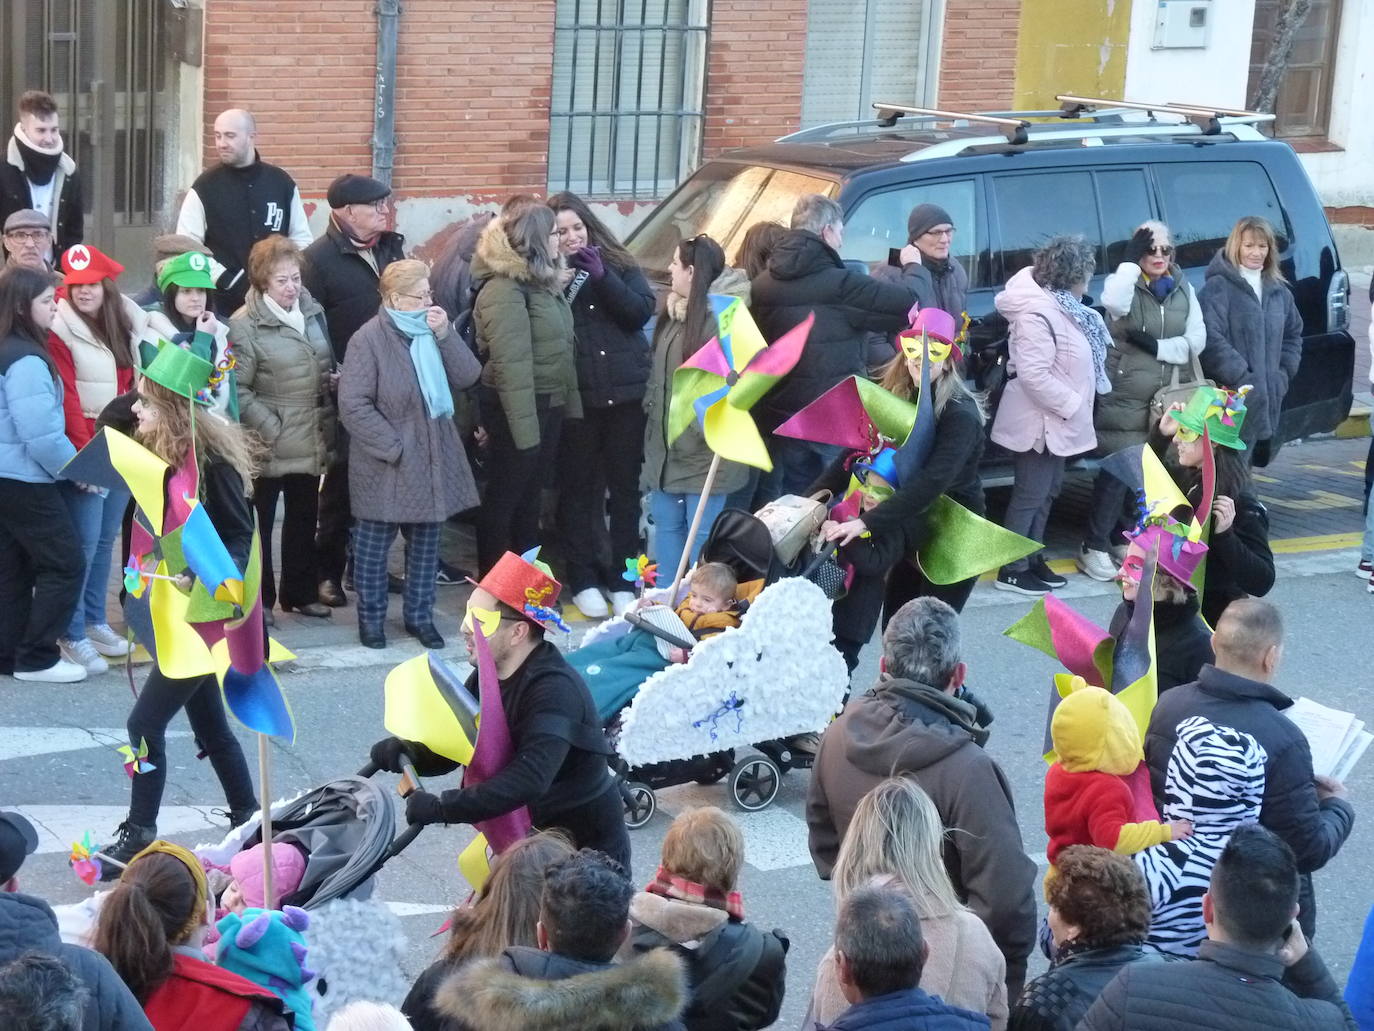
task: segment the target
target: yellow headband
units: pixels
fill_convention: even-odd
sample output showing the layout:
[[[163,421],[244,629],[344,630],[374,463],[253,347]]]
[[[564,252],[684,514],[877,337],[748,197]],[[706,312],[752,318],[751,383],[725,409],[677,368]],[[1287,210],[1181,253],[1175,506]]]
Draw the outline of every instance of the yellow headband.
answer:
[[[205,872],[199,860],[194,853],[184,847],[159,838],[133,857],[126,868],[121,874],[120,880],[124,881],[128,873],[140,859],[151,854],[158,853],[170,856],[180,861],[190,872],[195,885],[196,895],[195,904],[187,921],[174,938],[176,942],[184,941],[204,919],[209,892]]]

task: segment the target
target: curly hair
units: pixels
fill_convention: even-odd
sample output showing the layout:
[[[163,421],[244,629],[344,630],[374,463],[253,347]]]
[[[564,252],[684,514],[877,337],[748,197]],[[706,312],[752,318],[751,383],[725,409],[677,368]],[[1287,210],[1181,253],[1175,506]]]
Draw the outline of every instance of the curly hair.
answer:
[[[1146,939],[1151,925],[1152,909],[1143,875],[1132,859],[1105,849],[1075,844],[1062,850],[1055,861],[1055,872],[1046,885],[1047,904],[1059,912],[1060,919],[1080,930],[1078,942],[1096,947],[1141,943]]]
[[[634,889],[625,870],[612,858],[598,851],[583,849],[547,869],[541,898],[540,919],[548,938],[549,951],[585,962],[608,963],[621,945]]]
[[[1032,275],[1036,283],[1048,290],[1068,290],[1089,280],[1096,270],[1096,248],[1082,234],[1054,236],[1034,253],[1032,260]]]
[[[278,265],[285,262],[292,262],[298,270],[305,260],[299,247],[289,238],[273,233],[254,244],[250,251],[247,263],[247,270],[250,284],[261,294],[266,294],[273,274]]]

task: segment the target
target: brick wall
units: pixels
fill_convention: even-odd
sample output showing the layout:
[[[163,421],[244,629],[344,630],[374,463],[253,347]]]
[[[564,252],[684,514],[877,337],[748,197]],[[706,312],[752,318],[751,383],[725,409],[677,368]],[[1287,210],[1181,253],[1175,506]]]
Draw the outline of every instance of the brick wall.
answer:
[[[939,107],[949,110],[996,110],[1011,108],[1015,83],[1017,36],[1022,0],[947,0],[939,84]]]
[[[807,18],[807,0],[713,0],[712,9],[711,46],[708,61],[706,120],[703,142],[703,157],[710,157],[726,149],[768,142],[799,127]]]

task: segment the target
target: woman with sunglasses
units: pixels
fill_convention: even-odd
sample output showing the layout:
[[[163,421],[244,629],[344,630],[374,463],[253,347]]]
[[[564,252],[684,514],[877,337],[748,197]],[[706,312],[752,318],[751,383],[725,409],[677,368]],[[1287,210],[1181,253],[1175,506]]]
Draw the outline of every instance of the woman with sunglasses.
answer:
[[[1104,456],[1144,442],[1161,412],[1151,409],[1156,393],[1169,386],[1175,373],[1182,370],[1181,380],[1188,383],[1198,376],[1196,362],[1207,339],[1199,299],[1176,263],[1169,228],[1156,220],[1141,224],[1126,246],[1123,261],[1104,283],[1101,300],[1106,311],[1113,344],[1106,357],[1106,370],[1113,389],[1099,399],[1094,418],[1099,454]],[[1117,555],[1125,553],[1120,531],[1130,523],[1127,486],[1109,473],[1099,472],[1095,480],[1086,533],[1077,558],[1078,567],[1092,579],[1107,582],[1117,577]]]
[[[984,445],[984,415],[976,398],[969,392],[958,369],[959,352],[950,342],[928,338],[924,347],[919,332],[898,337],[902,351],[884,367],[879,385],[902,400],[918,404],[925,346],[929,347],[931,400],[936,423],[934,444],[918,476],[910,482],[898,482],[896,466],[878,455],[872,462],[855,462],[852,454],[834,463],[812,490],[827,489],[837,495],[844,490],[853,469],[861,469],[863,499],[861,514],[845,521],[828,521],[821,527],[826,540],[840,543],[842,555],[856,570],[849,591],[833,607],[835,643],[853,672],[863,645],[870,639],[882,613],[884,625],[904,603],[918,596],[935,596],[961,611],[978,578],[942,586],[927,579],[913,559],[925,540],[928,507],[943,494],[979,515],[985,514],[984,496],[978,468]]]

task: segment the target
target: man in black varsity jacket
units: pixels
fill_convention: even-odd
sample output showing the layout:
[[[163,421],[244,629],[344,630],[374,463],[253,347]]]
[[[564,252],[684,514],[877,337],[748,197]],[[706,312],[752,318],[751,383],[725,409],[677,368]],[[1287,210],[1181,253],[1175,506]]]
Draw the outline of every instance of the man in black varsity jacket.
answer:
[[[256,149],[256,123],[250,112],[232,108],[215,118],[214,137],[220,164],[201,173],[185,196],[175,232],[199,240],[211,252],[216,280],[216,309],[227,317],[243,304],[249,284],[245,266],[253,244],[273,233],[286,235],[302,249],[314,242],[299,190],[291,176],[280,168],[262,161]]]

